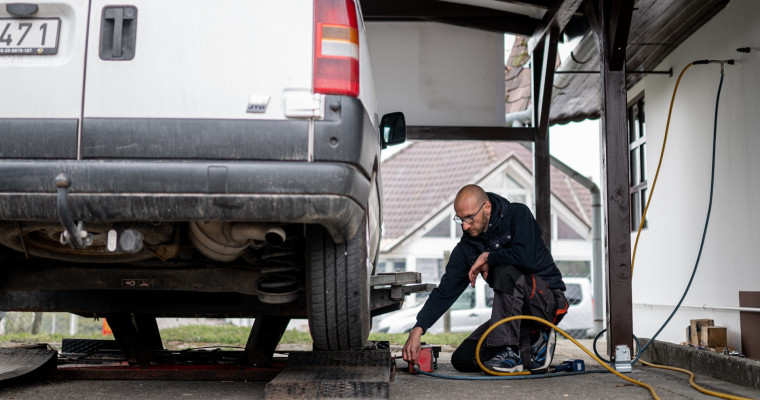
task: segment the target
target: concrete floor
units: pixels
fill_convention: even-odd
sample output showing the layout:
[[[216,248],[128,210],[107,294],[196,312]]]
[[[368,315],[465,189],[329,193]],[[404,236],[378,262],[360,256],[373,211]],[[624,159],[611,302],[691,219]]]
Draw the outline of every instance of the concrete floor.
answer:
[[[417,399],[470,399],[474,398],[561,399],[652,399],[649,391],[608,373],[533,380],[509,381],[468,381],[441,379],[398,372],[390,386],[390,398],[402,400]],[[200,382],[154,381],[36,381],[8,387],[0,388],[0,399],[73,399],[92,400],[191,398],[216,399],[263,399],[265,383],[212,381]],[[628,376],[654,386],[657,393],[662,399],[708,399],[713,397],[698,392],[689,386],[688,375],[638,366]],[[750,398],[760,399],[760,391],[699,375],[695,381],[705,388]],[[588,369],[599,369],[598,364],[567,340],[560,340],[554,357],[555,363],[570,358],[583,358]],[[449,362],[451,352],[443,351],[440,358],[438,374],[458,375]],[[391,354],[399,355],[400,351],[394,348]],[[398,361],[399,368],[407,363]],[[481,374],[466,374],[470,376],[485,376]],[[584,345],[590,346],[590,341],[583,341]]]
[[[470,381],[448,380],[399,373],[391,386],[391,399],[440,399],[444,393],[446,399],[469,399],[477,396],[482,398],[559,399],[651,399],[653,395],[646,389],[626,381],[611,373],[598,373],[575,376],[525,380],[495,381]],[[631,374],[624,374],[630,378],[644,382],[654,387],[657,394],[663,399],[714,399],[714,397],[698,392],[689,385],[689,376],[681,373],[640,366],[636,366]],[[760,400],[760,391],[707,377],[697,375],[696,383],[707,389]],[[569,340],[559,340],[553,364],[557,364],[565,359],[580,358],[584,360],[587,370],[603,368]],[[442,353],[439,363],[439,373],[448,375],[485,376],[481,374],[461,374],[455,371],[448,361],[451,353]],[[582,344],[591,349],[591,340],[583,340]],[[600,350],[605,348],[606,344],[600,342],[598,346]]]

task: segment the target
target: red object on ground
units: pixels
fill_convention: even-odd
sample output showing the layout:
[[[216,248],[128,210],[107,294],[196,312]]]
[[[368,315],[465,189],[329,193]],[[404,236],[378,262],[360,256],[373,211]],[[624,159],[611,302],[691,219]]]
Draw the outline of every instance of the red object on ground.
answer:
[[[420,351],[417,362],[417,366],[420,371],[429,372],[434,372],[434,359],[433,350],[432,346],[423,345]],[[410,364],[409,367],[409,373],[418,373],[414,370],[414,366]]]

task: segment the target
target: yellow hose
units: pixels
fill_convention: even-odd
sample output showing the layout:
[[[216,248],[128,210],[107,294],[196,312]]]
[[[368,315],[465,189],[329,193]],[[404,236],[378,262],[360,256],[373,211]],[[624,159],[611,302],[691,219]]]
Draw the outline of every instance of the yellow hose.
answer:
[[[475,352],[477,364],[483,371],[492,375],[504,376],[511,375],[525,375],[531,372],[526,371],[515,373],[505,373],[488,370],[483,364],[480,359],[480,349],[483,342],[489,333],[498,326],[507,322],[518,319],[523,319],[536,321],[548,326],[560,333],[570,340],[587,354],[595,360],[602,366],[619,377],[627,381],[648,389],[652,395],[654,399],[659,400],[660,399],[653,387],[647,384],[630,378],[623,375],[607,365],[607,364],[587,349],[564,331],[553,324],[543,319],[537,317],[524,315],[519,315],[505,318],[490,326],[481,337],[476,347]]]
[[[636,253],[639,237],[646,219],[646,214],[652,198],[657,181],[666,146],[669,127],[674,101],[681,78],[688,68],[694,65],[693,61],[687,65],[681,72],[678,77],[673,93],[670,104],[663,141],[663,143],[655,175],[641,219],[637,233],[632,255],[631,268],[631,275],[633,275],[633,271]]]
[[[690,378],[689,382],[692,387],[701,392],[705,394],[721,398],[735,400],[752,400],[747,398],[739,396],[730,395],[722,393],[709,390],[702,387],[696,384],[695,379],[694,373],[688,370],[675,367],[665,366],[650,363],[642,360],[638,360],[643,364],[647,366],[657,368],[671,370],[688,374]]]

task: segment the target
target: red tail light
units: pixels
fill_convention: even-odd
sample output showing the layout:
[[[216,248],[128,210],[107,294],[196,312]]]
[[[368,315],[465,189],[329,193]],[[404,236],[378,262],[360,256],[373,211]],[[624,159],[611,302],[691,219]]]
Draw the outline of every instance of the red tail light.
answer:
[[[359,93],[359,43],[358,24],[355,6],[352,0],[315,0],[315,44],[314,67],[314,93],[348,95],[356,97]]]

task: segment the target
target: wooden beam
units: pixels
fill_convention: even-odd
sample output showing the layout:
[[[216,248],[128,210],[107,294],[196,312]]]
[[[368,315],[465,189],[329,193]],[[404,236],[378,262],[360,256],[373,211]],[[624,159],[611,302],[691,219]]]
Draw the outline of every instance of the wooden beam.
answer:
[[[625,68],[627,43],[628,37],[630,31],[634,0],[614,0],[611,5],[610,18],[608,33],[610,37],[611,54],[610,59],[610,70],[615,71],[619,71]]]
[[[553,6],[556,0],[508,0],[509,3],[519,4],[532,6],[540,8],[547,9]]]
[[[630,218],[629,171],[626,80],[624,67],[619,70],[611,70],[612,43],[613,39],[610,34],[610,13],[604,9],[610,5],[605,1],[595,0],[586,0],[586,12],[590,19],[600,56],[601,82],[601,115],[602,175],[605,180],[604,192],[607,273],[608,345],[608,353],[611,359],[615,358],[614,349],[618,346],[625,346],[632,351],[633,334],[632,329],[632,314]]]
[[[473,127],[445,126],[406,126],[407,139],[412,140],[467,140],[490,141],[534,141],[535,137],[535,129],[531,127],[483,127],[477,126]]]
[[[552,27],[539,48],[532,54],[533,58],[532,65],[536,66],[532,69],[533,77],[533,90],[532,97],[534,104],[534,121],[536,121],[536,138],[534,146],[534,187],[536,210],[536,218],[547,245],[551,247],[552,232],[551,227],[551,197],[549,136],[549,117],[554,74],[556,63],[559,31],[558,27]]]
[[[531,35],[540,21],[524,15],[481,7],[430,0],[419,0],[415,1],[401,0],[361,0],[362,13],[365,21],[420,21],[437,22],[480,29],[490,31],[523,35]]]
[[[557,0],[554,6],[548,10],[536,28],[528,42],[528,52],[532,53],[551,28],[556,27],[561,32],[570,20],[580,5],[583,0]]]
[[[536,119],[539,131],[539,136],[548,134],[549,113],[553,86],[553,82],[556,66],[559,30],[556,26],[550,29],[549,34],[543,42],[544,47],[540,64],[532,64],[535,65],[541,65],[540,74],[540,82],[537,86],[538,90],[537,92],[538,96],[534,96],[536,103],[534,107],[536,114]]]

